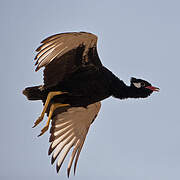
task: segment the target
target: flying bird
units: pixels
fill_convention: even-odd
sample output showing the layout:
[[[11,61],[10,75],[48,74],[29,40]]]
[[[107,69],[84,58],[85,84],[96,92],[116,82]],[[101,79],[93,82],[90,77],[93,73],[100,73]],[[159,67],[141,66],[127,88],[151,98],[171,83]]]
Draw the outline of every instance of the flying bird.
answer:
[[[41,131],[40,136],[44,134],[48,129],[51,121],[50,136],[50,146],[48,154],[52,154],[51,164],[53,164],[57,158],[56,168],[58,173],[66,156],[72,147],[72,154],[71,154],[67,170],[67,175],[69,177],[72,164],[74,160],[74,172],[75,174],[78,159],[90,126],[95,119],[101,107],[101,101],[111,96],[121,99],[132,98],[145,98],[151,95],[153,91],[159,91],[159,88],[153,86],[145,80],[132,77],[129,86],[127,85],[103,65],[100,60],[97,51],[97,36],[91,33],[83,32],[70,32],[68,33],[62,33],[51,36],[42,41],[40,46],[35,50],[38,52],[35,58],[36,71],[45,66],[43,73],[44,77],[44,84],[38,86],[28,87],[23,90],[23,94],[30,100],[42,100],[44,106],[41,115],[35,122],[33,127],[37,126],[43,119],[46,113],[48,117],[45,127]]]

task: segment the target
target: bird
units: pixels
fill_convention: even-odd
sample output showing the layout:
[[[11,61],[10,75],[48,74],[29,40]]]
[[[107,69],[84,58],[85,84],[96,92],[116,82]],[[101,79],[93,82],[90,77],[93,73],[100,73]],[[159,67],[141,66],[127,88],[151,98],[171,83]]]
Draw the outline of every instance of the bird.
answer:
[[[151,85],[148,81],[133,77],[130,80],[130,85],[127,85],[102,64],[97,51],[97,35],[87,32],[68,32],[53,35],[43,40],[40,46],[36,49],[37,53],[34,59],[36,67],[35,71],[37,71],[44,66],[43,77],[44,75],[43,85],[28,87],[23,90],[23,94],[27,97],[28,100],[41,100],[44,106],[41,114],[35,122],[33,127],[36,127],[43,119],[46,113],[48,118],[45,126],[41,131],[40,136],[44,134],[49,128],[51,121],[50,135],[49,142],[51,143],[49,148],[48,155],[52,155],[51,161],[52,165],[57,159],[56,168],[57,172],[59,172],[64,160],[71,149],[72,151],[67,169],[67,176],[69,177],[72,165],[74,161],[74,175],[76,170],[78,159],[89,129],[100,111],[101,105],[101,101],[111,96],[121,100],[129,98],[146,98],[151,95],[154,91],[159,91],[160,89]]]

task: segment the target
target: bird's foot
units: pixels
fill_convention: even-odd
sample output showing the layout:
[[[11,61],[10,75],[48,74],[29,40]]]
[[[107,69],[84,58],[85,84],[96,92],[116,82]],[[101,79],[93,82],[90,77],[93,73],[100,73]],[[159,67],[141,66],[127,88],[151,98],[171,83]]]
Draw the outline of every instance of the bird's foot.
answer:
[[[33,128],[37,126],[43,119],[46,112],[49,104],[51,100],[54,96],[64,94],[68,92],[55,91],[57,92],[49,92],[49,93],[46,100],[45,104],[43,108],[43,110],[40,116],[35,122]]]
[[[40,116],[34,123],[33,127],[32,128],[36,127],[39,123],[43,120],[44,116]]]
[[[40,135],[39,133],[38,137],[43,135],[48,129],[49,128],[49,124],[47,125],[42,129]]]
[[[57,108],[62,107],[66,107],[71,105],[67,104],[64,104],[54,103],[56,104],[52,104],[50,108],[49,114],[47,122],[45,126],[41,131],[41,132],[38,136],[38,137],[42,135],[48,130],[51,118],[52,118],[53,113]],[[41,116],[40,117],[41,119]]]

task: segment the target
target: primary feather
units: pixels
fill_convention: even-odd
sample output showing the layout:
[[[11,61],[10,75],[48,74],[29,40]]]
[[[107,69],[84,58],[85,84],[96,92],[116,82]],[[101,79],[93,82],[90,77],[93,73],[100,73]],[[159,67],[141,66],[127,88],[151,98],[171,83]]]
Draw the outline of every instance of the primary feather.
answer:
[[[57,166],[57,172],[58,172],[66,156],[71,148],[73,148],[73,149],[68,166],[67,172],[69,177],[69,175],[72,164],[76,154],[74,169],[76,169],[76,166],[81,149],[83,145],[90,126],[92,122],[93,122],[99,111],[101,106],[101,102],[98,102],[87,106],[86,108],[82,107],[72,107],[68,108],[65,112],[62,112],[60,108],[59,110],[61,111],[59,114],[58,110],[52,120],[52,126],[50,131],[51,133],[50,140],[51,144],[49,150],[49,155],[52,154],[52,159],[51,161],[53,164],[57,157],[58,158],[56,166]]]

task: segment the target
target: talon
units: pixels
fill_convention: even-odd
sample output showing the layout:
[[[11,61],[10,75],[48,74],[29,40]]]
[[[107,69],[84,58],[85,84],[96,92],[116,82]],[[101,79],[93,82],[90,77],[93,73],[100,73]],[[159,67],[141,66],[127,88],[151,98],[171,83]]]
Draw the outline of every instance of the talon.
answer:
[[[40,135],[39,133],[38,137],[42,135],[48,130],[49,126],[50,125],[46,126],[42,129]]]
[[[51,118],[52,118],[53,113],[55,110],[56,109],[59,107],[65,107],[70,105],[68,104],[61,104],[55,103],[57,104],[52,104],[50,108],[49,114],[47,122],[45,126],[41,131],[41,132],[38,136],[38,137],[42,135],[48,130]]]
[[[57,95],[65,94],[68,92],[55,91],[57,92],[49,92],[49,93],[46,100],[43,110],[40,116],[35,122],[33,127],[32,128],[36,127],[43,119],[49,104],[52,98]]]
[[[32,128],[36,127],[43,119],[43,117],[41,115],[34,123],[33,127]]]

